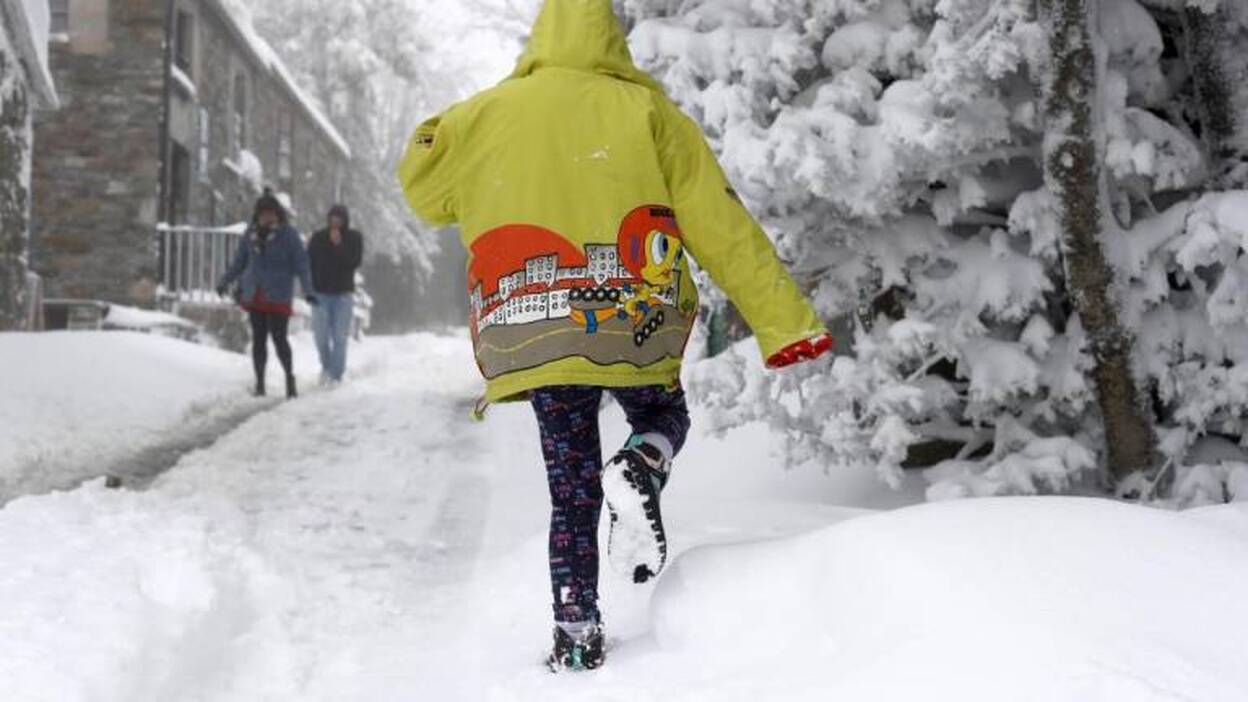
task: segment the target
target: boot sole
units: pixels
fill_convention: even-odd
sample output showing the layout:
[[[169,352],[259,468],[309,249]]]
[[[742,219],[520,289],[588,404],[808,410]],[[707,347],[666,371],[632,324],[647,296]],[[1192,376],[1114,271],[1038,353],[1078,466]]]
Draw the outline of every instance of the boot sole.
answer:
[[[604,469],[602,483],[610,520],[608,556],[614,570],[639,584],[644,583],[657,576],[665,565],[666,555],[666,538],[658,501],[643,485],[642,481],[649,481],[648,476],[640,476],[625,462],[613,462]],[[649,502],[653,502],[651,509],[646,509]]]

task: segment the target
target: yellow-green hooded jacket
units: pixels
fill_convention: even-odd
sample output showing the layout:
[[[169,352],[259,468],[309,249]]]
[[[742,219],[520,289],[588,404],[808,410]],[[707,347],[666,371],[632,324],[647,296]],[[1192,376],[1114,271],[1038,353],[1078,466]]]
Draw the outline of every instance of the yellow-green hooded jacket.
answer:
[[[698,310],[697,292],[685,258],[686,251],[721,286],[753,329],[766,359],[827,332],[777,257],[769,240],[737,198],[697,125],[667,98],[656,81],[635,66],[610,0],[547,0],[514,74],[501,83],[419,126],[400,165],[400,180],[411,206],[424,220],[441,225],[459,224],[469,254],[470,321],[478,364],[488,383],[487,400],[513,399],[534,388],[555,385],[635,386],[676,384],[686,343]]]

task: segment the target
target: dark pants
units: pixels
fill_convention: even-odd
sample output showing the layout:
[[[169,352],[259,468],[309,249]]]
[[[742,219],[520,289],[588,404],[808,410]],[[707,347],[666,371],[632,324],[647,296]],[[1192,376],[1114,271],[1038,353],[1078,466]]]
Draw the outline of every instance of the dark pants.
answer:
[[[560,386],[535,390],[530,397],[538,419],[552,504],[549,552],[555,618],[556,622],[580,622],[598,619],[598,576],[599,560],[597,530],[603,499],[600,476],[603,468],[598,419],[604,388],[581,386]],[[667,438],[677,453],[684,444],[690,425],[684,392],[679,389],[672,391],[660,386],[608,389],[624,410],[634,434],[658,433]]]
[[[258,385],[263,385],[268,356],[267,351],[268,338],[271,337],[279,360],[286,374],[291,376],[293,369],[293,354],[288,340],[289,316],[284,314],[251,311],[249,314],[252,331],[252,346],[253,364]]]

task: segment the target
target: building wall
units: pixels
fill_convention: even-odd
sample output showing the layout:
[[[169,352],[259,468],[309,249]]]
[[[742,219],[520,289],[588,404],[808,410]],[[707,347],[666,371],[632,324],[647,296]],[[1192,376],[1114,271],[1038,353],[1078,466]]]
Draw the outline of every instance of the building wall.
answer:
[[[290,196],[296,226],[305,232],[320,226],[333,201],[334,180],[344,160],[269,67],[257,61],[238,40],[208,1],[179,0],[178,9],[193,14],[196,39],[192,75],[194,93],[174,87],[171,111],[171,137],[191,154],[195,174],[189,196],[190,206],[185,223],[196,225],[226,225],[249,219],[255,200],[265,186]],[[235,82],[241,79],[247,87],[247,121],[244,147],[260,161],[264,175],[257,183],[239,173],[240,156],[235,147],[233,118]],[[282,120],[292,120],[290,177],[285,177],[280,166]],[[207,119],[208,149],[203,149],[201,120]]]
[[[29,203],[29,151],[31,139],[30,104],[31,100],[25,75],[11,30],[0,6],[0,331],[19,329],[25,325]]]
[[[34,185],[34,268],[45,277],[47,296],[96,299],[146,306],[155,305],[165,263],[156,231],[161,220],[200,227],[223,226],[249,219],[254,201],[265,186],[290,194],[301,230],[319,226],[333,201],[334,179],[344,160],[274,72],[219,13],[217,0],[175,0],[174,7],[194,17],[192,62],[186,80],[166,80],[167,0],[71,0],[69,41],[52,45],[50,64],[64,104],[60,113],[37,116]],[[247,104],[243,147],[257,158],[264,174],[251,178],[234,139],[234,85],[241,75],[246,84]],[[291,178],[282,179],[279,170],[280,120],[285,113],[294,119]],[[173,161],[174,152],[187,155],[187,171],[178,180]],[[166,88],[168,92],[167,168],[162,168]]]
[[[227,164],[237,163],[239,154],[232,148],[234,130],[232,125],[234,81],[241,75],[249,85],[247,92],[250,112],[254,115],[254,81],[259,72],[234,45],[220,20],[194,2],[181,2],[181,9],[194,13],[198,48],[195,61],[196,71],[192,76],[196,91],[194,100],[174,89],[173,113],[189,115],[185,120],[174,119],[170,136],[192,153],[195,173],[190,191],[191,208],[185,222],[203,226],[221,226],[248,219],[251,203],[260,191]],[[247,146],[254,146],[256,138],[253,127]],[[201,134],[208,135],[207,148],[203,148]],[[201,124],[205,118],[208,124],[206,131]]]
[[[293,179],[285,183],[284,189],[291,194],[298,209],[298,223],[303,231],[312,232],[325,226],[329,209],[346,198],[347,163],[325,138],[320,138],[310,119],[301,116],[294,129],[294,148]]]
[[[62,99],[62,110],[35,116],[33,226],[34,267],[44,278],[48,297],[94,298],[133,304],[151,304],[158,283],[157,246],[154,232],[159,210],[160,128],[163,109],[165,12],[164,0],[71,0],[69,39],[50,46],[52,71]]]

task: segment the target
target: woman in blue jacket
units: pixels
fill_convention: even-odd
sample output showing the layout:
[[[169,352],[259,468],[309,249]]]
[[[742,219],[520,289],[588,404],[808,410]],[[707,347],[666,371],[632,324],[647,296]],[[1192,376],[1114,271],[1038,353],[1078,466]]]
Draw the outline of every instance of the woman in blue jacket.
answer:
[[[285,209],[277,198],[267,191],[256,203],[253,220],[239,245],[231,264],[218,285],[217,292],[223,296],[235,281],[241,281],[239,303],[248,312],[252,329],[252,346],[257,396],[265,396],[265,372],[267,361],[267,341],[270,336],[285,373],[287,398],[298,396],[293,371],[293,355],[288,339],[289,319],[293,312],[294,280],[298,278],[309,303],[314,306],[319,303],[310,292],[312,288],[308,257],[302,237],[289,222]]]

